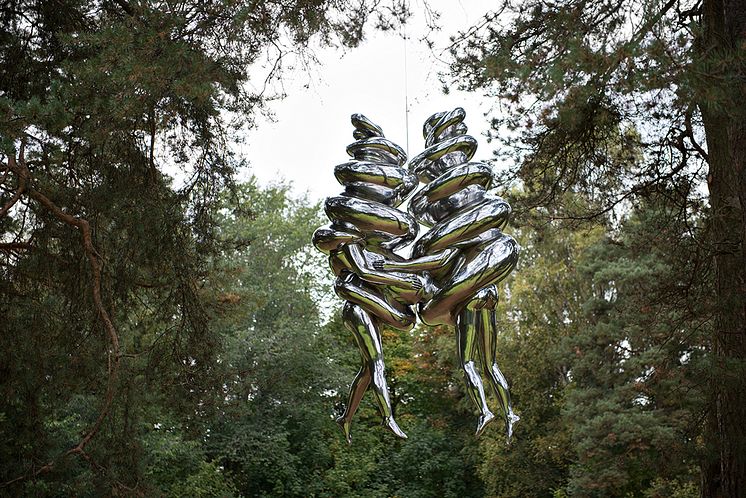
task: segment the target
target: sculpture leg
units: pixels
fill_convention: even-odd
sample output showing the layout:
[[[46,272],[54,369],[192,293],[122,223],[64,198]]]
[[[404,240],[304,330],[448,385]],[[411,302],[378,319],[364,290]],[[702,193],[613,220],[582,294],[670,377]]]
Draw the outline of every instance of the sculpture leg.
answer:
[[[400,429],[394,418],[385,372],[385,367],[379,329],[374,317],[358,305],[347,302],[343,310],[343,321],[345,325],[353,334],[360,350],[363,364],[361,369],[351,386],[347,406],[343,415],[337,421],[344,431],[346,439],[350,443],[350,430],[351,420],[367,388],[372,385],[383,420],[383,425],[389,429],[396,435],[402,438],[407,438],[406,434]]]
[[[363,358],[362,364],[360,370],[351,384],[347,402],[343,415],[336,419],[337,424],[342,428],[346,441],[351,445],[351,425],[352,419],[359,406],[360,402],[370,383],[371,377],[369,363]]]
[[[495,310],[493,306],[479,310],[479,317],[477,325],[482,366],[484,373],[487,377],[497,398],[504,417],[508,439],[512,437],[513,425],[520,418],[513,413],[511,403],[508,383],[498,366],[496,359],[496,347],[497,331]]]
[[[479,311],[466,306],[457,316],[456,325],[459,360],[465,376],[469,396],[480,411],[480,415],[476,433],[480,435],[486,426],[494,417],[487,404],[483,383],[476,364],[478,352],[477,333],[477,323],[479,316]]]

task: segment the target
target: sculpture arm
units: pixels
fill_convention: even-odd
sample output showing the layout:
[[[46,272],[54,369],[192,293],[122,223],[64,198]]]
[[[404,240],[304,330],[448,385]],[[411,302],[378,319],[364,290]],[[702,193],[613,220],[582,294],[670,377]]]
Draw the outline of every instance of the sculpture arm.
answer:
[[[458,253],[458,249],[452,248],[448,248],[441,251],[421,257],[403,261],[395,261],[387,259],[374,261],[374,267],[379,270],[391,270],[409,272],[427,271],[437,269],[447,265],[451,263]]]
[[[375,283],[390,285],[406,289],[417,290],[421,288],[422,284],[417,276],[411,275],[404,275],[381,271],[375,267],[374,261],[367,259],[365,254],[361,246],[357,244],[350,244],[344,247],[353,270],[364,280]]]

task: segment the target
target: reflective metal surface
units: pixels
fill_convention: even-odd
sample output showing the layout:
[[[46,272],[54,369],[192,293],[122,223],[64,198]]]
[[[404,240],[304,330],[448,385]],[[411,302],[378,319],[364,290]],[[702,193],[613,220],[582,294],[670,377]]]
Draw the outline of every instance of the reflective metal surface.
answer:
[[[400,147],[384,138],[382,130],[362,115],[352,115],[355,142],[346,148],[353,160],[335,167],[335,177],[346,188],[340,195],[327,199],[324,210],[332,223],[315,231],[313,244],[328,255],[331,267],[337,277],[335,292],[346,301],[343,312],[344,324],[354,335],[361,351],[362,367],[352,384],[344,414],[337,420],[349,443],[351,420],[366,390],[371,387],[378,401],[385,426],[400,437],[406,437],[394,420],[385,374],[380,327],[385,325],[408,331],[416,324],[412,304],[418,304],[418,316],[427,325],[455,325],[460,363],[465,375],[469,395],[480,411],[478,435],[495,416],[488,403],[483,379],[495,394],[510,438],[517,416],[512,412],[508,385],[496,362],[496,343],[497,331],[495,310],[498,300],[497,284],[513,270],[517,262],[519,248],[514,239],[502,232],[512,212],[507,202],[488,191],[496,178],[488,165],[470,161],[477,148],[477,141],[466,133],[463,108],[435,114],[426,121],[424,128],[426,150],[411,160],[408,171],[404,166],[406,155]],[[402,258],[393,251],[413,241],[417,236],[418,222],[430,228],[414,245],[411,259]],[[408,214],[397,208],[418,186],[418,177],[425,185],[410,201]]]
[[[418,184],[417,178],[405,168],[406,154],[400,147],[385,138],[382,129],[360,114],[354,114],[352,118],[355,142],[347,146],[347,152],[354,160],[336,166],[334,174],[345,188],[341,195],[326,199],[325,211],[332,224],[315,231],[313,239],[315,247],[329,255],[330,266],[337,277],[334,290],[346,302],[343,309],[343,323],[354,335],[361,354],[361,368],[351,385],[344,413],[337,420],[349,443],[352,418],[366,390],[371,387],[379,405],[384,425],[399,437],[407,438],[394,419],[385,372],[380,327],[386,325],[402,330],[411,330],[416,320],[412,305],[430,297],[434,289],[430,276],[398,271],[383,271],[380,267],[383,260],[402,261],[392,250],[414,240],[419,227],[412,216],[396,208],[411,194]]]
[[[427,149],[410,161],[410,168],[426,185],[411,200],[409,211],[419,222],[432,228],[415,243],[412,256],[413,262],[435,256],[450,250],[449,261],[434,272],[436,291],[432,297],[419,304],[419,317],[428,325],[451,324],[456,326],[460,362],[465,375],[469,395],[480,411],[477,434],[481,433],[494,416],[488,404],[484,384],[485,378],[498,400],[509,438],[518,418],[512,411],[507,383],[497,364],[495,347],[497,334],[495,310],[498,300],[497,284],[513,270],[517,262],[519,248],[514,239],[502,232],[512,211],[506,201],[488,191],[495,179],[491,169],[486,163],[469,162],[477,148],[477,141],[466,134],[465,111],[458,108],[452,111],[433,114],[422,128]]]

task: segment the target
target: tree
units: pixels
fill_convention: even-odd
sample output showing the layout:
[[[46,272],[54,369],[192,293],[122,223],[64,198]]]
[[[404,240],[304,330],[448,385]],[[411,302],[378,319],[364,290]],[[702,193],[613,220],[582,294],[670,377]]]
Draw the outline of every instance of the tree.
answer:
[[[211,322],[225,339],[213,367],[216,371],[216,388],[203,397],[200,411],[190,423],[198,432],[208,455],[230,474],[242,496],[305,496],[322,490],[321,476],[331,462],[329,443],[337,434],[331,418],[332,400],[328,392],[341,387],[341,374],[330,356],[340,349],[329,327],[322,327],[319,306],[320,296],[330,288],[322,285],[317,273],[325,270],[324,257],[311,247],[311,234],[321,222],[318,206],[288,198],[288,188],[281,186],[263,189],[250,180],[228,193],[218,211],[221,240],[225,242],[223,251],[212,259],[205,287],[218,306]]]
[[[645,203],[634,210],[618,231],[592,245],[579,261],[579,275],[592,286],[583,303],[585,330],[567,340],[568,365],[573,379],[565,394],[563,416],[567,421],[575,456],[566,488],[569,496],[668,496],[677,491],[691,497],[698,483],[693,471],[702,457],[700,420],[706,406],[709,386],[705,379],[709,367],[707,341],[711,326],[712,300],[709,295],[711,274],[696,241],[688,235],[689,227],[677,221],[676,212],[664,203],[654,201]]]
[[[569,222],[625,212],[647,195],[656,195],[676,205],[677,221],[685,223],[693,211],[704,213],[707,229],[695,234],[699,243],[707,245],[715,270],[713,331],[710,344],[714,360],[710,377],[709,438],[715,457],[702,463],[704,496],[741,496],[746,486],[746,433],[742,422],[746,417],[746,244],[746,191],[744,123],[746,12],[742,3],[719,0],[634,2],[553,1],[502,2],[473,29],[454,38],[452,74],[465,89],[485,89],[500,100],[505,113],[493,119],[493,136],[505,141],[504,153],[513,153],[516,165],[505,180],[519,180],[531,195],[527,207],[558,206],[565,209],[555,216]],[[592,202],[588,209],[563,204],[563,194],[569,191],[583,192]],[[698,201],[706,177],[709,209],[703,212]],[[628,160],[621,161],[608,149],[615,146],[630,153]]]
[[[253,181],[238,186],[217,209],[223,250],[211,262],[205,289],[219,305],[211,321],[224,338],[213,366],[217,380],[212,391],[202,395],[199,413],[181,422],[196,431],[209,461],[191,460],[225,469],[225,475],[242,496],[480,496],[481,487],[475,468],[476,440],[458,423],[457,393],[447,389],[456,354],[450,337],[447,352],[438,351],[450,360],[449,375],[441,379],[442,368],[425,360],[433,334],[383,330],[393,403],[412,432],[410,440],[400,443],[380,427],[380,419],[372,397],[366,397],[355,419],[352,445],[348,445],[331,415],[333,404],[344,401],[348,385],[360,364],[354,338],[342,324],[339,309],[323,324],[319,307],[335,300],[323,256],[310,246],[312,231],[321,223],[319,206],[288,198],[287,187],[259,188]],[[164,438],[160,429],[150,437]],[[172,465],[179,472],[185,465]]]
[[[233,152],[235,132],[251,123],[253,113],[261,109],[267,94],[249,90],[251,64],[268,54],[272,68],[269,78],[276,77],[288,50],[305,55],[311,43],[356,45],[367,22],[376,19],[383,28],[402,11],[397,7],[353,1],[269,2],[222,0],[176,2],[120,0],[11,0],[0,5],[0,231],[2,346],[3,429],[11,442],[3,448],[0,482],[15,487],[34,477],[70,483],[70,476],[84,471],[97,478],[97,493],[140,492],[142,447],[136,435],[156,404],[183,414],[194,410],[213,377],[215,356],[222,338],[210,326],[214,303],[203,300],[206,261],[219,252],[214,206],[243,160]],[[179,170],[177,182],[167,172]],[[72,464],[70,455],[83,458]]]

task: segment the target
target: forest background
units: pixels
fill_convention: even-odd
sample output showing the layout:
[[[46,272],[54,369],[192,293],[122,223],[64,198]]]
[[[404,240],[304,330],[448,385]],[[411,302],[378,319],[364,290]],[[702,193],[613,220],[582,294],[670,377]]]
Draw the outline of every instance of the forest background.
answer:
[[[308,246],[313,229],[324,223],[319,206],[289,195],[287,186],[260,187],[254,180],[236,182],[235,172],[244,164],[233,139],[268,105],[265,94],[249,90],[251,64],[284,39],[301,55],[314,44],[354,48],[370,30],[397,31],[409,16],[406,2],[333,0],[287,1],[6,0],[0,3],[0,297],[0,494],[13,496],[503,496],[736,497],[746,490],[745,281],[746,127],[744,117],[746,9],[741,2],[502,1],[472,29],[454,35],[444,87],[486,93],[501,105],[489,137],[497,159],[509,165],[499,183],[515,214],[510,231],[522,245],[521,264],[502,289],[499,362],[509,378],[520,421],[510,446],[497,423],[479,439],[473,437],[475,418],[457,373],[452,329],[419,327],[412,333],[384,331],[384,347],[397,417],[410,439],[399,442],[383,431],[369,396],[357,417],[349,447],[331,419],[358,365],[357,351],[336,315],[322,310],[332,300],[325,260]],[[176,165],[186,179],[177,186],[169,173]]]

